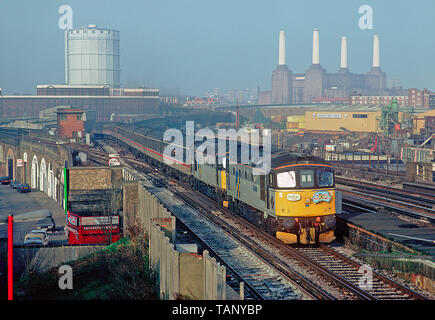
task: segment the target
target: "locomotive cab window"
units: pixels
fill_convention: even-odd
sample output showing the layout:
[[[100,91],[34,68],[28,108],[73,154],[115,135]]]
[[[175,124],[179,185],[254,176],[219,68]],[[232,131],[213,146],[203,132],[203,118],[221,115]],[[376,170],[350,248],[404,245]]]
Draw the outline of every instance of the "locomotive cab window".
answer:
[[[280,188],[292,188],[296,187],[296,176],[295,171],[289,171],[287,172],[282,172],[277,174],[277,187]]]
[[[314,185],[314,181],[313,177],[314,175],[313,170],[300,170],[300,183],[301,187],[305,188],[308,187],[313,187]]]
[[[317,170],[318,186],[321,187],[332,187],[334,184],[334,178],[333,171],[329,169],[324,168],[320,168]]]

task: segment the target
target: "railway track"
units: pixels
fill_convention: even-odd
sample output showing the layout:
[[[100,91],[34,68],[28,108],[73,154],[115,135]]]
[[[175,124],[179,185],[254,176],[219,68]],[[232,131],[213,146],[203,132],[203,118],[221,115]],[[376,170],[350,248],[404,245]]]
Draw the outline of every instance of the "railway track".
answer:
[[[336,181],[338,190],[342,192],[343,196],[343,204],[346,206],[364,208],[376,213],[386,210],[390,212],[410,217],[417,220],[435,223],[435,196],[427,194],[421,194],[417,192],[412,192],[405,190],[385,186],[381,186],[365,182],[336,177]]]
[[[361,181],[348,179],[340,177],[336,177],[336,183],[339,185],[354,187],[355,188],[371,194],[384,196],[388,195],[392,199],[402,201],[406,201],[415,205],[425,207],[432,209],[435,204],[435,194],[422,193],[414,191],[406,190],[364,182]]]
[[[177,182],[173,184],[168,184],[164,186],[173,190],[176,195],[184,199],[196,209],[201,208],[204,215],[221,229],[232,235],[249,250],[256,253],[290,278],[294,280],[307,291],[319,299],[336,299],[333,295],[319,289],[319,284],[314,281],[306,277],[290,266],[295,265],[304,268],[308,267],[322,277],[322,281],[329,281],[342,290],[349,299],[357,299],[372,300],[385,299],[389,300],[396,299],[424,299],[424,297],[379,273],[371,271],[373,276],[372,288],[364,290],[359,287],[362,275],[359,271],[362,266],[331,248],[324,246],[317,248],[294,248],[285,244],[235,215],[206,196],[193,190],[189,186]],[[270,248],[278,249],[281,254],[275,255],[270,252],[277,251]],[[129,159],[129,161],[140,165],[144,164]],[[150,174],[157,174],[151,170]],[[222,219],[224,214],[226,219]],[[267,250],[263,246],[268,246]]]
[[[414,218],[420,220],[424,220],[431,223],[435,223],[435,210],[403,201],[392,199],[389,197],[371,194],[364,191],[346,190],[342,189],[340,190],[343,194],[343,198],[344,204],[348,203],[367,207],[376,211],[385,210]]]
[[[433,198],[435,198],[435,186],[434,184],[422,183],[404,182],[402,185],[403,190],[407,191],[405,192],[410,192],[417,193],[420,195],[427,196]]]
[[[139,167],[140,172],[136,172],[136,176],[145,182],[150,181],[148,187],[153,188],[156,196],[162,195],[161,201],[177,216],[177,221],[182,223],[184,228],[188,229],[200,242],[204,244],[212,255],[225,265],[229,273],[245,283],[251,299],[272,300],[285,300],[316,299],[320,296],[328,295],[319,290],[320,294],[316,296],[298,285],[294,280],[284,273],[269,261],[256,253],[255,251],[247,250],[242,242],[231,234],[222,230],[218,225],[198,215],[198,207],[192,205],[192,201],[187,199],[183,194],[172,185],[166,182],[148,165],[125,155],[122,160],[129,162],[131,167]],[[103,153],[99,152],[91,156],[97,161],[106,162]],[[179,201],[173,196],[178,196],[182,201],[174,205],[170,203],[165,203],[165,199],[172,199],[172,201]],[[186,207],[193,209],[186,213]],[[175,210],[179,207],[184,210]],[[160,192],[154,188],[160,188]]]
[[[371,300],[402,300],[407,299],[417,300],[426,299],[418,293],[377,272],[370,269],[335,251],[332,247],[326,245],[322,245],[318,248],[314,248],[306,247],[297,249],[300,253],[306,256],[312,261],[346,279],[353,284],[364,287],[364,291],[368,293]],[[362,271],[367,272],[361,284],[362,279]]]
[[[247,233],[246,242],[251,243],[254,235],[258,238],[261,238],[261,242],[269,242],[280,249],[286,256],[292,260],[292,264],[301,263],[335,283],[343,290],[348,292],[356,298],[361,299],[375,300],[380,299],[418,299],[422,298],[419,294],[402,286],[394,281],[378,273],[372,271],[373,279],[373,289],[363,290],[359,287],[359,281],[363,275],[358,272],[362,266],[327,246],[322,246],[318,248],[303,247],[295,248],[286,245],[275,238],[259,230],[244,220],[237,216],[235,216],[224,208],[212,202],[213,211],[222,210],[236,222],[237,228],[228,226],[228,224],[222,223],[222,219],[218,218],[212,219],[217,223],[228,229],[233,233],[240,234],[241,225],[247,228]],[[213,200],[207,200],[207,196],[201,195],[195,205],[204,205]],[[278,258],[269,255],[269,259],[276,259]]]
[[[203,222],[194,231],[205,243],[211,243],[221,249],[213,249],[216,255],[226,263],[242,279],[262,298],[277,299],[289,298],[298,299],[302,296],[319,299],[361,299],[365,300],[392,299],[426,299],[422,295],[372,270],[373,280],[373,286],[368,288],[362,288],[359,282],[362,276],[359,271],[362,266],[326,245],[319,248],[296,248],[286,245],[270,235],[265,233],[241,218],[235,215],[206,196],[175,180],[165,177],[168,182],[163,181],[161,175],[147,164],[130,157],[123,157],[130,165],[141,171],[145,170],[147,175],[162,188],[172,192],[216,227],[215,231],[205,230]],[[234,251],[234,247],[228,246],[221,239],[209,238],[223,233],[222,231],[232,238],[242,249],[238,252],[236,260],[243,261],[252,261],[257,259],[256,266],[238,269],[234,265],[234,256],[229,257],[229,253]],[[299,294],[295,294],[295,288],[282,292],[284,281],[295,284],[302,289]],[[335,287],[335,294],[331,292],[331,287]],[[262,261],[263,266],[259,267],[258,261]],[[245,275],[254,276],[251,280]],[[256,271],[249,273],[245,270]],[[279,279],[280,283],[275,283]],[[329,286],[329,290],[324,289]]]
[[[57,139],[53,137],[53,138],[38,136],[33,136],[29,134],[29,133],[31,129],[25,130],[27,129],[20,129],[15,131],[11,131],[11,128],[0,128],[0,133],[10,135],[10,136],[21,137],[25,138],[27,140],[32,140],[32,141],[51,145],[55,145],[59,144]]]
[[[202,206],[198,208],[197,203],[200,199],[182,189],[175,184],[167,183],[150,167],[132,159],[125,159],[143,172],[145,167],[146,175],[142,179],[151,180],[154,186],[170,192],[163,195],[162,199],[176,196],[182,200],[183,210],[171,210],[178,220],[196,236],[227,268],[247,285],[254,295],[261,299],[281,300],[318,299],[330,299],[329,295],[320,289],[316,288],[309,291],[302,287],[287,273],[282,271],[286,268],[273,260],[269,260],[265,252],[260,253],[250,247],[246,247],[245,241],[229,230],[224,228],[213,219],[214,214]],[[192,211],[186,212],[186,207],[190,207]],[[315,290],[318,294],[312,294]]]

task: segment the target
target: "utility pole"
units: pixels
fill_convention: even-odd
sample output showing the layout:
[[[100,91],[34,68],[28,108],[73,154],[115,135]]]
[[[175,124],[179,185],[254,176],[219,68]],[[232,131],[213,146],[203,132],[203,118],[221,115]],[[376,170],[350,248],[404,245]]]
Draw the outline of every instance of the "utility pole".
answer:
[[[378,173],[380,173],[380,161],[379,156],[379,152],[377,149],[377,165]]]
[[[9,215],[8,218],[8,300],[13,300],[13,215]]]

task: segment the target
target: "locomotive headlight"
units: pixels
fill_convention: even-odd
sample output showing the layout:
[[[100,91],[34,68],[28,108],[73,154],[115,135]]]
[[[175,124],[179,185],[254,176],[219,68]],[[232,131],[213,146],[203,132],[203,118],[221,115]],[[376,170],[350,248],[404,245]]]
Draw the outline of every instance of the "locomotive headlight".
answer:
[[[301,199],[301,198],[300,194],[287,194],[287,199],[290,201],[297,201]]]

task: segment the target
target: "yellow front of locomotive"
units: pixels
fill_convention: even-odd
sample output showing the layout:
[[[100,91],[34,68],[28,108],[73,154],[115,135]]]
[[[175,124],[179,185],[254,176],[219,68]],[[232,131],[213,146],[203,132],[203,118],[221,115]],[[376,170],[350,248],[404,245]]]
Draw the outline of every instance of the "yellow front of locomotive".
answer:
[[[321,242],[328,243],[335,239],[334,232],[336,221],[335,217],[336,211],[336,193],[334,179],[334,172],[331,166],[322,164],[308,164],[306,165],[292,165],[279,168],[272,174],[273,178],[272,184],[275,202],[275,212],[278,224],[277,228],[276,237],[286,243],[312,244]]]

